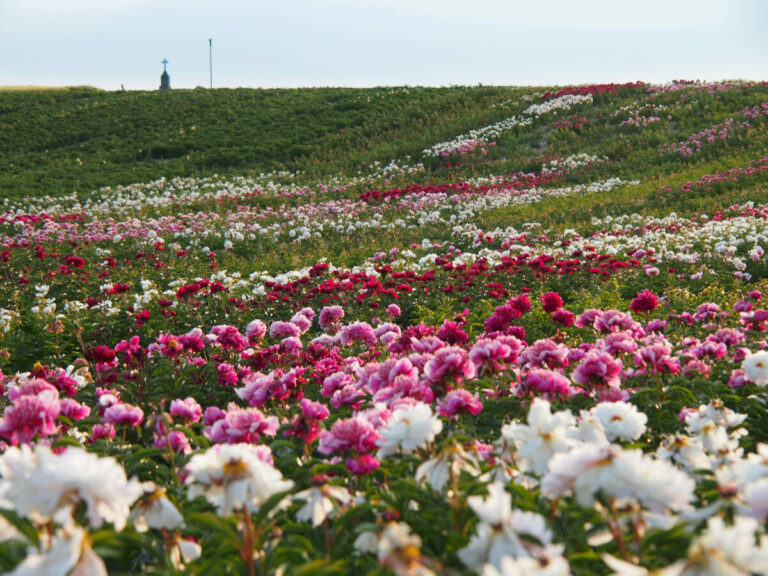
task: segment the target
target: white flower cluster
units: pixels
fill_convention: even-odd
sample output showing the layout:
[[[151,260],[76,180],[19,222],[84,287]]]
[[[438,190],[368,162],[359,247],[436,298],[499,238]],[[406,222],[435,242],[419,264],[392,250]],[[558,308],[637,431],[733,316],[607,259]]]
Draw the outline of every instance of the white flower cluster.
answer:
[[[439,158],[454,154],[463,148],[474,143],[483,142],[485,143],[490,142],[504,132],[519,126],[527,126],[533,123],[531,119],[518,116],[512,116],[494,124],[483,127],[458,136],[452,140],[438,143],[422,151],[423,156]]]
[[[565,158],[559,159],[555,159],[543,164],[541,170],[542,174],[561,173],[566,173],[581,167],[600,164],[607,161],[609,158],[591,155],[584,153],[572,155]]]
[[[533,104],[526,108],[523,113],[530,116],[538,117],[542,115],[556,111],[567,110],[576,105],[584,103],[592,103],[593,99],[591,94],[579,95],[566,94],[557,98],[552,99],[541,103]]]

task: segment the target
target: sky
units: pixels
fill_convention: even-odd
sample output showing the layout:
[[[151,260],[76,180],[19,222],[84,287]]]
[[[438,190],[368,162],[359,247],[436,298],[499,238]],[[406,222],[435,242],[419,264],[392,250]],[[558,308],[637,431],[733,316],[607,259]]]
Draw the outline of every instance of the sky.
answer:
[[[0,86],[17,85],[58,86],[89,85],[108,90],[157,89],[166,57],[173,89],[209,86],[209,38],[212,42],[213,87],[267,87],[424,85],[552,85],[642,81],[657,83],[673,80],[768,79],[768,0],[286,0],[0,0]]]

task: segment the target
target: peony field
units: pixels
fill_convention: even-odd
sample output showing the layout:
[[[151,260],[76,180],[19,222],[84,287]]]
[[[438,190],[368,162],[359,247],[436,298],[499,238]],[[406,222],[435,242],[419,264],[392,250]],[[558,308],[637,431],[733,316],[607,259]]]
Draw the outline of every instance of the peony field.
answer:
[[[29,142],[28,149],[0,143],[6,169],[0,179],[0,572],[16,576],[119,575],[292,575],[669,576],[768,575],[768,83],[677,81],[664,84],[633,83],[568,86],[176,91],[169,93],[104,93],[82,89],[0,94],[0,132]],[[125,131],[113,140],[99,126]]]

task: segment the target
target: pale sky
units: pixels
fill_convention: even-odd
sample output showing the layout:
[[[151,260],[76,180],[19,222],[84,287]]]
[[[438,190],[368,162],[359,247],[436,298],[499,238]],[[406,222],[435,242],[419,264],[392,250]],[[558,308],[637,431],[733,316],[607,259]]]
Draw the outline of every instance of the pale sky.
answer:
[[[0,85],[90,85],[105,89],[157,89],[166,57],[173,89],[209,85],[209,38],[213,39],[213,87],[278,87],[484,84],[509,85],[568,84],[635,81],[662,82],[674,79],[768,79],[768,0],[151,0],[0,0]]]

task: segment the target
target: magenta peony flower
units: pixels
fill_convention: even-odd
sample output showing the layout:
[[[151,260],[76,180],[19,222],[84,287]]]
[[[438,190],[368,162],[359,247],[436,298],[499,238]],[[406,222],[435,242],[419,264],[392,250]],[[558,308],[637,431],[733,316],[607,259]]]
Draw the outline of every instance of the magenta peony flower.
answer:
[[[552,320],[562,325],[567,328],[574,324],[574,314],[571,312],[563,308],[561,308],[553,312],[551,316]]]
[[[43,389],[37,394],[26,394],[19,397],[11,405],[6,407],[0,420],[0,436],[9,440],[11,444],[16,445],[20,443],[31,443],[36,436],[43,438],[55,434],[58,429],[56,419],[60,413],[61,409],[57,390]]]

